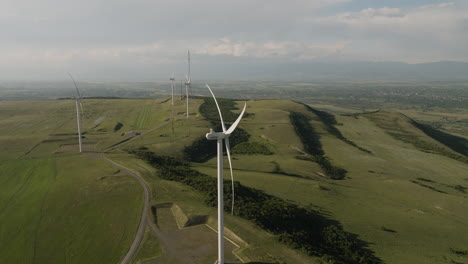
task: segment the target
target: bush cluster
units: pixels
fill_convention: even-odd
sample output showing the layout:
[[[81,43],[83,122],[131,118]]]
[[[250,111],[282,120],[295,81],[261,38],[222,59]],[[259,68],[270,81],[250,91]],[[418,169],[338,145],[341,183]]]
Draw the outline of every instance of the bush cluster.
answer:
[[[115,131],[113,132],[116,132],[120,130],[123,126],[123,124],[119,122],[115,125],[115,126],[113,130]]]
[[[428,125],[422,124],[412,121],[412,124],[421,130],[427,135],[431,137],[450,148],[455,151],[467,157],[468,157],[468,140],[464,138],[452,135],[438,130],[433,128]]]
[[[344,142],[352,146],[357,148],[362,151],[368,153],[372,153],[372,152],[366,149],[359,146],[352,141],[342,135],[342,133],[336,128],[337,122],[335,118],[332,114],[322,111],[315,109],[305,104],[301,103],[299,103],[305,105],[306,109],[318,116],[325,126],[328,132]]]
[[[305,152],[313,156],[311,157],[306,157],[302,159],[307,159],[318,163],[324,171],[330,178],[338,180],[345,178],[346,174],[346,170],[333,165],[328,158],[324,156],[324,153],[319,139],[319,135],[315,131],[311,124],[309,123],[310,119],[305,115],[301,113],[297,112],[291,112],[290,116],[291,124],[294,126],[296,133],[299,137],[304,147]]]
[[[238,154],[243,154],[250,155],[257,154],[268,155],[272,155],[273,153],[267,146],[261,143],[257,142],[244,142],[237,145],[233,148],[233,153]]]

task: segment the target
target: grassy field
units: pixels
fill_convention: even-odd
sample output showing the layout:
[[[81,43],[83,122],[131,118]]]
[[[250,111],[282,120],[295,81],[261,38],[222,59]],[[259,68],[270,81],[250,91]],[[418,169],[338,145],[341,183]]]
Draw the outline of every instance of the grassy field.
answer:
[[[127,176],[115,174],[115,169],[103,161],[83,155],[75,156],[38,159],[26,159],[2,162],[0,169],[2,173],[1,196],[0,262],[5,263],[116,263],[124,256],[133,239],[141,209],[142,196],[138,185]]]
[[[272,151],[273,155],[233,155],[234,177],[244,185],[255,188],[301,206],[313,208],[333,219],[340,221],[346,230],[356,234],[369,245],[385,263],[467,263],[468,257],[451,249],[468,250],[468,206],[466,202],[468,195],[468,165],[445,155],[421,150],[418,146],[391,136],[392,130],[398,129],[441,148],[446,147],[432,139],[395,113],[387,112],[359,115],[336,115],[338,129],[344,137],[370,152],[363,151],[330,134],[322,120],[302,105],[284,100],[248,101],[247,116],[239,125],[251,135],[249,141],[262,144]],[[116,263],[124,256],[134,238],[142,207],[142,190],[138,183],[92,153],[77,154],[75,102],[68,100],[50,101],[20,101],[0,102],[0,263]],[[134,99],[84,100],[83,129],[86,148],[91,151],[101,151],[130,138],[120,134],[129,131],[148,133],[125,142],[105,155],[140,174],[152,188],[152,204],[167,202],[177,203],[187,215],[216,215],[215,209],[205,205],[203,195],[180,183],[159,179],[150,165],[127,154],[126,149],[144,147],[156,153],[181,158],[184,148],[207,133],[212,125],[197,112],[202,99],[191,100],[190,119],[186,120],[184,100],[176,100],[174,121],[170,120],[171,112],[170,101],[163,99],[152,100]],[[317,259],[309,257],[278,242],[274,236],[250,222],[235,216],[226,215],[226,225],[251,245],[241,253],[252,261],[267,263],[319,263]],[[326,157],[334,164],[348,171],[345,180],[331,180],[317,163],[295,158],[305,156],[304,147],[288,117],[291,112],[299,112],[310,118],[310,123],[318,134]],[[154,234],[148,231],[133,263],[164,254]],[[214,158],[202,163],[191,163],[193,168],[214,177],[216,173],[216,161]],[[227,179],[229,174],[226,160],[224,174]],[[345,108],[335,107],[331,110],[345,112]],[[123,125],[116,129],[118,123]]]
[[[468,165],[444,156],[422,152],[413,145],[395,139],[366,117],[337,116],[340,130],[344,136],[373,153],[366,153],[345,143],[320,129],[320,125],[313,120],[314,126],[321,134],[321,139],[326,155],[335,163],[348,171],[348,179],[343,181],[333,181],[320,176],[320,169],[313,163],[300,164],[291,157],[291,148],[302,149],[301,143],[292,141],[284,135],[293,135],[283,124],[282,131],[277,133],[283,138],[274,140],[277,154],[270,156],[234,156],[235,179],[246,185],[305,206],[311,205],[339,220],[343,223],[346,229],[357,234],[363,239],[371,243],[371,247],[386,263],[453,263],[450,261],[466,261],[465,257],[451,253],[450,248],[468,246],[467,234],[468,206],[465,201],[468,194],[453,187],[458,185],[467,187],[467,177]],[[262,126],[279,129],[275,123],[281,120],[281,115],[259,115],[256,109],[250,112],[256,113],[253,119],[242,123],[243,128],[260,140],[259,129],[252,124],[262,121]],[[205,163],[196,165],[198,170],[209,175],[216,175],[215,158]],[[276,113],[281,109],[292,109],[281,102],[268,101],[268,106]],[[285,172],[277,174],[270,161],[276,161]],[[377,118],[392,120],[396,115],[392,113],[386,113]],[[424,179],[432,181],[428,183],[434,190],[413,182],[427,183]],[[440,144],[419,132],[421,137],[434,144]],[[296,174],[309,177],[304,178],[292,177],[286,174]],[[255,108],[257,102],[252,102],[249,109]],[[433,191],[439,189],[446,193]]]
[[[1,135],[0,150],[0,263],[117,263],[123,258],[134,238],[141,214],[143,197],[141,188],[135,180],[119,172],[106,162],[91,154],[78,154],[74,102],[62,100],[55,101],[38,101],[0,102],[0,129]],[[105,116],[98,112],[103,105],[96,101],[90,100],[84,103],[84,125],[85,135],[84,142],[94,147],[103,133],[96,130],[101,126],[110,128],[119,121],[128,122],[133,119],[131,115],[115,119],[112,113],[114,108],[118,109],[116,102],[111,100],[106,101],[109,115]],[[128,101],[130,107],[138,106],[138,101]],[[154,120],[158,120],[158,115],[154,114]],[[96,125],[96,120],[103,121]]]
[[[371,248],[385,263],[447,263],[467,261],[463,255],[454,254],[449,248],[463,248],[468,242],[463,234],[468,234],[466,198],[467,194],[453,187],[458,185],[467,187],[466,173],[468,165],[444,156],[420,151],[417,147],[392,137],[383,129],[366,117],[337,116],[338,128],[345,137],[371,153],[362,151],[329,134],[322,123],[302,106],[288,101],[249,101],[247,111],[250,115],[242,121],[241,125],[251,136],[250,140],[267,145],[273,151],[274,155],[234,155],[235,179],[247,186],[263,190],[268,193],[304,206],[310,206],[340,221],[345,228],[371,244]],[[319,134],[325,153],[334,163],[348,171],[346,181],[336,181],[326,178],[317,163],[294,159],[303,153],[303,147],[288,119],[289,111],[301,112],[310,116],[314,127]],[[176,183],[153,179],[157,183],[152,187],[156,190],[164,186],[157,201],[178,201],[190,214],[214,214],[197,201],[201,200],[189,188]],[[194,168],[209,175],[216,176],[216,160],[212,159],[204,163],[193,163]],[[257,232],[247,232],[236,223],[243,222],[235,217],[227,220],[229,226],[249,239],[258,237]],[[169,145],[158,144],[161,138],[153,142],[147,138],[145,146],[158,153],[170,154]],[[276,254],[267,249],[262,261],[267,261],[268,254],[278,261],[284,260],[285,253]],[[419,131],[419,136],[436,145],[440,144]],[[396,115],[389,113],[377,118],[393,120]],[[225,176],[229,177],[228,164],[225,160]],[[267,248],[282,248],[272,242]],[[407,127],[408,131],[418,131],[413,127]],[[266,241],[252,239],[262,244]],[[133,141],[135,148],[139,142]]]

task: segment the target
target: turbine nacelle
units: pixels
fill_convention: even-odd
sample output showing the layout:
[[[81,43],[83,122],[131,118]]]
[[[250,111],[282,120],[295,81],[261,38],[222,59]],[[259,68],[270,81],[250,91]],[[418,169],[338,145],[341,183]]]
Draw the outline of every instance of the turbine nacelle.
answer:
[[[190,78],[187,74],[185,77],[186,77],[185,85],[186,85],[190,86],[191,84],[191,76]]]
[[[206,134],[206,138],[209,140],[214,140],[225,139],[229,137],[230,135],[231,134],[226,134],[223,132],[216,132],[212,130],[214,129],[210,129],[210,133],[208,133]]]

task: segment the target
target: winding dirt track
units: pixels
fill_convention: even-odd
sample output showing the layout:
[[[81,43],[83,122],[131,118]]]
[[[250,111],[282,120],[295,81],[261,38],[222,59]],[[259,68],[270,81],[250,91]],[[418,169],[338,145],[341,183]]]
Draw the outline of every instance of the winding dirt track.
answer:
[[[144,204],[140,221],[136,235],[132,244],[126,255],[119,264],[127,264],[131,263],[132,259],[139,247],[143,238],[145,231],[147,220],[150,222],[150,215],[148,214],[149,210],[151,197],[151,193],[150,189],[145,181],[135,173],[128,168],[121,165],[115,162],[104,155],[105,153],[122,145],[154,131],[166,125],[170,121],[165,121],[159,125],[149,130],[144,132],[140,135],[134,137],[129,140],[108,148],[100,153],[99,154],[99,158],[103,159],[115,166],[119,168],[125,173],[135,178],[139,182],[142,187],[144,191]]]
[[[148,215],[150,203],[151,195],[149,188],[144,180],[142,179],[136,174],[127,168],[113,161],[101,154],[100,157],[119,168],[124,172],[133,177],[139,182],[142,187],[144,191],[144,204],[140,221],[137,233],[131,246],[126,255],[120,263],[122,264],[126,264],[130,263],[134,255],[138,249],[143,238],[146,226],[146,222],[149,215]]]

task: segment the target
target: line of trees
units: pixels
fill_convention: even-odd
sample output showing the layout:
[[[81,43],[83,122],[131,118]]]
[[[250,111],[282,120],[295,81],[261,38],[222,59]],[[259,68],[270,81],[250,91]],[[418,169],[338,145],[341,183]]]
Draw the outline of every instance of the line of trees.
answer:
[[[291,123],[294,127],[296,133],[300,139],[304,147],[305,152],[311,155],[311,157],[305,157],[301,158],[300,155],[298,158],[312,161],[318,163],[327,175],[332,179],[340,180],[345,178],[347,171],[344,169],[333,165],[330,161],[324,154],[318,133],[316,133],[314,129],[310,123],[310,118],[304,114],[299,112],[291,112],[289,116]]]

